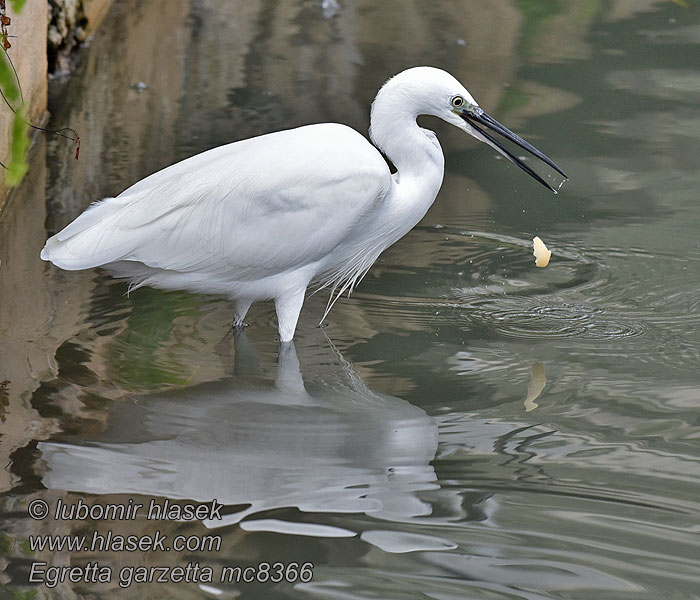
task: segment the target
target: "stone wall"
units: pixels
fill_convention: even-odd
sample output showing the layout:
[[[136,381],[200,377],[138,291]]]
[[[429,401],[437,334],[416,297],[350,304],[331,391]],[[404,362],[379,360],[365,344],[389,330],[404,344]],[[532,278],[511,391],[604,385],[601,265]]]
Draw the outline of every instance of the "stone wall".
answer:
[[[109,8],[112,0],[28,0],[19,14],[13,12],[9,1],[7,5],[7,14],[12,20],[7,32],[13,36],[10,40],[13,46],[7,51],[17,71],[24,98],[28,105],[28,114],[30,122],[40,124],[46,116],[49,62],[47,56],[49,26],[54,18],[60,27],[54,25],[53,42],[60,42],[55,51],[55,56],[72,50],[77,42],[84,41],[90,33],[97,27]],[[9,139],[13,118],[11,112],[3,102],[0,106],[0,161],[7,162],[9,151]],[[4,183],[4,174],[0,171],[0,212],[4,206],[8,193]]]
[[[33,123],[41,122],[46,111],[47,93],[46,31],[48,20],[48,7],[45,1],[30,1],[25,3],[23,10],[18,14],[13,12],[8,1],[6,14],[11,18],[11,23],[8,27],[8,34],[15,37],[10,38],[12,45],[8,52],[18,74],[24,98],[28,105],[28,115]],[[13,114],[3,102],[0,106],[0,161],[8,163],[10,134],[13,121]],[[7,193],[4,183],[4,173],[0,172],[0,210],[3,206]]]

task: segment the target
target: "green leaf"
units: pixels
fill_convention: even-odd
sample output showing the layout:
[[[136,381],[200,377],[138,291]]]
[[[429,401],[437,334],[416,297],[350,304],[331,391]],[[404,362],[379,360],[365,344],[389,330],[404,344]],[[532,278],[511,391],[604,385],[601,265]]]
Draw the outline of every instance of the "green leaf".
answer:
[[[27,155],[30,143],[25,115],[25,107],[23,106],[15,112],[12,129],[12,137],[11,144],[10,159],[6,166],[5,182],[8,187],[14,187],[18,185],[28,170]]]
[[[12,9],[15,13],[19,13],[22,9],[26,1],[27,0],[10,0],[10,4]]]
[[[19,89],[16,82],[16,78],[13,70],[9,63],[8,58],[5,51],[0,51],[0,88],[8,102],[13,105],[20,100],[20,96]]]

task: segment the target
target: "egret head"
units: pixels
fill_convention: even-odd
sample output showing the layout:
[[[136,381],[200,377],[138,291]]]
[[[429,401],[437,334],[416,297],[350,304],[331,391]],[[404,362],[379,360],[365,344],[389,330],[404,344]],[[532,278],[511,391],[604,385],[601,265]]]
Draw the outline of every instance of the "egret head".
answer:
[[[373,105],[373,114],[376,105],[382,103],[383,97],[401,103],[403,111],[408,107],[410,116],[414,118],[420,115],[430,115],[438,117],[462,130],[492,147],[549,189],[556,193],[555,189],[521,159],[516,156],[498,139],[493,136],[491,132],[495,132],[538,158],[560,173],[563,177],[568,178],[561,168],[539,150],[487,114],[458,80],[445,71],[432,67],[415,67],[404,71],[392,78],[382,87]]]

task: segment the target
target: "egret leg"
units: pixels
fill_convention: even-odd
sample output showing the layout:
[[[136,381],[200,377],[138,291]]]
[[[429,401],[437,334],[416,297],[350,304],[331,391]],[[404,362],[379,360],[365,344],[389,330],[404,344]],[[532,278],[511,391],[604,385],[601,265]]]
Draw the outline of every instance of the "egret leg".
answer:
[[[252,304],[252,300],[242,299],[238,299],[235,303],[235,312],[233,324],[233,328],[238,328],[248,326],[244,321],[246,315],[249,309]]]
[[[275,301],[276,309],[278,320],[278,329],[281,342],[290,342],[293,338],[297,323],[304,299],[305,295],[305,287],[278,297]]]

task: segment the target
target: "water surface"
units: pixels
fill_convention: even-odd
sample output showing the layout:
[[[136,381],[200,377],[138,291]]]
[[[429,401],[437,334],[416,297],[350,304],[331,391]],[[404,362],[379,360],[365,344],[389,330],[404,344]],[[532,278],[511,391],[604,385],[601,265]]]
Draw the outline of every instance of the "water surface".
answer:
[[[697,70],[700,16],[694,2],[462,2],[446,2],[230,2],[119,2],[106,26],[94,37],[74,78],[53,90],[53,124],[74,126],[84,141],[78,163],[62,140],[38,139],[29,174],[0,221],[0,458],[2,597],[91,598],[562,598],[700,598],[700,374],[700,77]],[[97,198],[114,195],[156,169],[219,144],[310,122],[339,121],[366,132],[369,103],[387,76],[418,63],[439,66],[458,76],[487,111],[545,151],[572,177],[556,197],[479,143],[432,119],[422,123],[438,132],[446,157],[446,178],[437,202],[420,224],[381,257],[351,298],[339,301],[320,330],[326,298],[314,295],[305,305],[295,345],[279,353],[272,305],[254,305],[245,336],[231,336],[232,305],[223,299],[142,288],[128,295],[126,285],[98,271],[63,272],[37,258],[45,240]],[[132,584],[60,583],[54,588],[27,585],[32,562],[54,565],[170,566],[196,561],[214,568],[278,561],[314,564],[313,580],[305,583]],[[26,507],[37,498],[50,503],[221,502],[226,516],[214,522],[31,520]],[[219,552],[29,552],[28,537],[45,533],[142,535],[158,530],[170,535],[221,535]],[[530,243],[539,234],[554,253],[547,269],[535,269]]]

